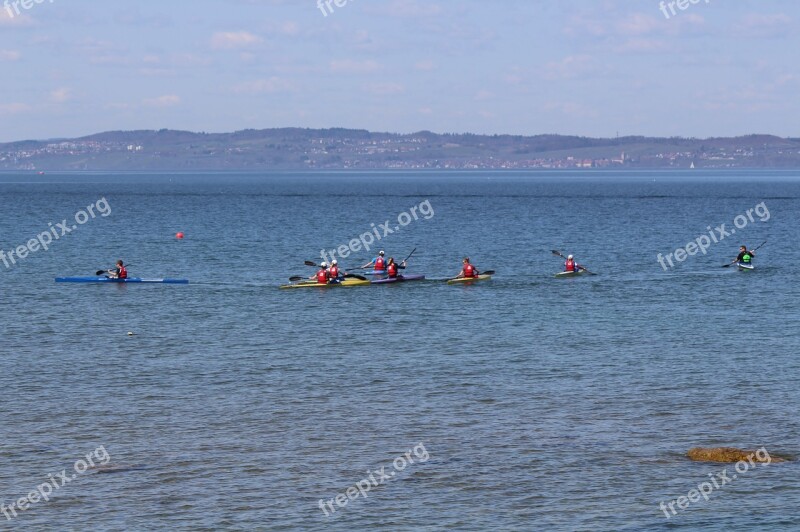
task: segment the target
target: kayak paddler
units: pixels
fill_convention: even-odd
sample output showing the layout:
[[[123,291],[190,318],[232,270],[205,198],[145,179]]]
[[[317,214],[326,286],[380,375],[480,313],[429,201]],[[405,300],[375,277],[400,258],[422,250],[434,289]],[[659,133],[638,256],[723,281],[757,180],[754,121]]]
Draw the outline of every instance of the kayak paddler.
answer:
[[[328,263],[323,261],[320,265],[320,270],[314,275],[309,278],[317,281],[317,283],[322,284],[328,284],[330,279],[330,275],[328,269]]]
[[[328,270],[329,278],[329,283],[339,283],[344,278],[340,274],[338,266],[338,262],[335,258],[331,261],[331,265]]]
[[[469,258],[465,257],[462,262],[463,264],[461,271],[455,279],[464,278],[476,278],[479,276],[479,272],[477,268],[472,265]]]
[[[371,267],[376,271],[384,271],[386,268],[386,262],[384,258],[385,253],[382,249],[378,256],[374,259],[360,268],[364,269]]]
[[[751,264],[752,259],[755,257],[754,250],[750,250],[748,251],[746,246],[742,245],[740,248],[740,252],[734,262],[737,262],[745,264]]]
[[[116,263],[116,267],[112,269],[108,270],[109,277],[113,279],[127,279],[127,271],[124,265],[122,260],[118,260]]]
[[[389,278],[396,278],[398,274],[398,266],[395,262],[393,256],[388,260],[386,272]]]
[[[584,268],[578,264],[574,259],[573,255],[569,254],[567,258],[565,265],[565,272],[578,272]]]

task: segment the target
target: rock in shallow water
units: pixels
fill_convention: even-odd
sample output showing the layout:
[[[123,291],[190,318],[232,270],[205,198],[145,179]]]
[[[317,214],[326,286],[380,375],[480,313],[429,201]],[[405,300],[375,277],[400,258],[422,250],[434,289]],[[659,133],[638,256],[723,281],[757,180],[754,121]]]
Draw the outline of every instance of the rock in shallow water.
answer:
[[[757,450],[746,450],[729,447],[721,447],[707,448],[697,447],[689,450],[687,455],[691,460],[712,462],[731,463],[742,461],[751,461],[761,463],[786,462],[785,458],[771,455],[764,447]]]

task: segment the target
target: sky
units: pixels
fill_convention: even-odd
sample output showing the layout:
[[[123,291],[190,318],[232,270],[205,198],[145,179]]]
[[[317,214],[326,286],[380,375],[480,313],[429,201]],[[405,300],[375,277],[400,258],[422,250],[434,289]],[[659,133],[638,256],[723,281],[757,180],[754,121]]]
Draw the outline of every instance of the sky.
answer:
[[[760,133],[800,137],[800,0],[784,0],[616,0],[336,0],[318,7],[318,0],[139,0],[6,0],[0,7],[0,141],[75,137],[104,131],[163,128],[211,132],[279,127],[354,128],[401,133],[429,130],[439,133],[562,134],[603,137],[630,135],[702,137]]]

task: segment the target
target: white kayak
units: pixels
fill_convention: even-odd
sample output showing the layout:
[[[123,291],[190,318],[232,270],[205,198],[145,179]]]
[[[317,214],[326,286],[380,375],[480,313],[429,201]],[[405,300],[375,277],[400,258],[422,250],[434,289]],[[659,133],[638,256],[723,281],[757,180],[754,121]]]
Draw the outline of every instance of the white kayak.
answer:
[[[555,275],[556,278],[568,278],[575,277],[587,274],[586,270],[581,270],[577,271],[570,271],[560,272],[556,274]]]
[[[737,263],[737,264],[739,271],[752,271],[755,269],[754,265],[750,264],[741,263]]]

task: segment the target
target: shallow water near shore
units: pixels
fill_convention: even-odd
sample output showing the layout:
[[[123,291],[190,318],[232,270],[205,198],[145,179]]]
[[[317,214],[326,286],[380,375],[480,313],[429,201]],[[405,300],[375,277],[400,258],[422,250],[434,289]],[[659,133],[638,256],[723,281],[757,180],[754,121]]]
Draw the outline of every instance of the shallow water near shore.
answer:
[[[88,470],[8,522],[0,513],[0,523],[23,530],[53,526],[75,529],[529,530],[794,529],[800,527],[798,462],[755,466],[668,519],[658,505],[683,496],[726,466],[688,461],[684,453],[694,446],[764,447],[773,453],[796,456],[800,434],[797,281],[800,174],[774,171],[688,172],[484,172],[225,174],[0,174],[0,248],[8,252],[105,197],[112,213],[94,218],[0,272],[3,341],[0,377],[0,502],[7,506],[102,445],[110,454],[107,470]],[[426,281],[384,286],[279,291],[290,276],[314,273],[303,262],[346,243],[428,200],[432,212],[387,235],[372,249],[340,261],[349,268],[367,262],[379,247],[400,260],[416,247],[407,273],[426,274]],[[130,276],[190,278],[190,285],[56,285],[54,277],[90,275],[120,258],[130,263]],[[723,224],[737,232],[666,271],[657,260]],[[326,516],[320,506],[382,467],[397,474]],[[466,286],[446,285],[466,253],[480,269],[498,271],[493,280]],[[564,262],[550,251],[570,253],[598,276],[555,279]],[[752,248],[763,242],[752,273],[725,267],[743,242]],[[770,214],[736,229],[733,219],[762,203]],[[429,456],[395,470],[396,460],[421,443]]]

